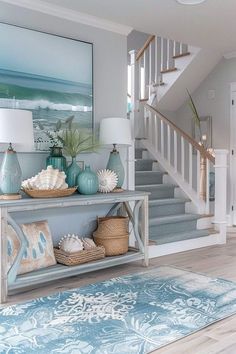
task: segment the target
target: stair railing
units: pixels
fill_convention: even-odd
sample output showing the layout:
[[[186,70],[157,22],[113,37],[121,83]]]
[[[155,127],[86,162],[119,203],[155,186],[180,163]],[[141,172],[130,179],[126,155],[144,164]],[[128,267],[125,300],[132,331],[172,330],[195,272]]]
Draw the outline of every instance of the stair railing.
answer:
[[[139,99],[142,101],[148,100],[151,94],[152,86],[157,87],[155,86],[163,85],[163,73],[169,72],[177,70],[175,66],[175,59],[183,56],[188,54],[188,45],[173,40],[164,38],[157,36],[151,35],[147,40],[143,46],[138,52],[136,56],[136,60],[138,64],[138,73]]]
[[[207,150],[190,136],[162,114],[155,108],[145,103],[144,112],[144,135],[143,144],[151,153],[185,193],[195,205],[199,214],[210,214],[210,211],[214,213],[216,228],[221,231],[221,236],[225,240],[226,230],[226,204],[227,156],[227,150],[214,150],[214,155]],[[210,210],[210,188],[214,187],[210,185],[210,172],[215,172],[215,201],[212,210]]]

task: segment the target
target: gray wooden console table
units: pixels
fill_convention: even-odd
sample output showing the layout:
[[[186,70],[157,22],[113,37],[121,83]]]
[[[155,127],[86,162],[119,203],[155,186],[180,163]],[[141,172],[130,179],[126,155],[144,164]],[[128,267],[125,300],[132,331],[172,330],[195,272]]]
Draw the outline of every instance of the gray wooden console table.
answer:
[[[53,280],[74,276],[80,274],[110,267],[138,260],[143,260],[144,266],[148,266],[148,193],[132,191],[125,191],[121,193],[98,194],[90,196],[84,196],[77,194],[70,197],[58,198],[36,199],[25,197],[20,200],[10,201],[0,201],[0,214],[1,218],[0,233],[0,304],[7,301],[8,290],[13,290],[25,288],[32,285],[41,284]],[[127,214],[133,226],[133,231],[136,241],[137,249],[131,247],[127,254],[121,256],[111,257],[107,257],[101,260],[70,267],[59,264],[46,268],[21,275],[17,275],[18,269],[23,255],[26,248],[26,239],[20,227],[13,218],[11,214],[17,212],[57,208],[97,205],[100,204],[114,204],[107,215],[115,215],[120,208]],[[7,224],[11,225],[17,233],[21,246],[13,265],[7,273]]]

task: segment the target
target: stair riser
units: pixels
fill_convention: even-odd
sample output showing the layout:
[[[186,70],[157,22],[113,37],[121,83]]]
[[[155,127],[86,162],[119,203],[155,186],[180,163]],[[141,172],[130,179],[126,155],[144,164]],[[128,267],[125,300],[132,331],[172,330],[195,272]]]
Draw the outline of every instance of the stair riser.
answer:
[[[150,239],[154,239],[159,236],[168,234],[173,233],[177,233],[189,231],[196,229],[196,220],[192,220],[190,221],[185,221],[174,223],[164,224],[152,226],[149,227]]]
[[[173,198],[174,196],[174,186],[173,188],[169,187],[171,188],[163,188],[155,189],[151,190],[151,189],[146,190],[146,191],[152,193],[149,196],[150,201],[151,200],[156,199]]]
[[[136,149],[135,150],[135,158],[138,159],[142,159],[143,157],[143,151],[146,151],[143,149],[138,149],[140,148]]]
[[[135,162],[135,170],[138,171],[152,171],[152,169],[153,161],[141,160]]]
[[[191,235],[191,233],[188,234],[190,235],[179,235],[171,234],[173,235],[168,235],[161,237],[157,238],[153,237],[150,238],[151,240],[156,241],[157,245],[165,244],[168,243],[181,241],[188,240],[201,237],[205,237],[208,236],[207,231],[205,234],[194,236],[196,235]]]
[[[184,203],[169,204],[157,206],[150,206],[149,209],[149,217],[152,218],[164,216],[180,214],[184,214],[185,212],[185,203],[183,202]]]
[[[138,185],[155,184],[161,184],[163,181],[163,174],[159,173],[154,173],[154,172],[150,174],[141,174],[143,175],[136,174],[135,179],[135,184]]]

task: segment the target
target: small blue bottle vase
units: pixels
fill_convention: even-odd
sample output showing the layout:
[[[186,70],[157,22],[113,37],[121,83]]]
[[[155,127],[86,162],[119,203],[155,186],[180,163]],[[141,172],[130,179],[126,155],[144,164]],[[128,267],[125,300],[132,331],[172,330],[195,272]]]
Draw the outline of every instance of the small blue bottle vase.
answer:
[[[89,195],[96,194],[98,190],[99,185],[98,180],[98,178],[95,172],[91,171],[90,166],[88,165],[86,165],[84,171],[83,171],[79,174],[77,179],[78,191],[80,194]]]
[[[22,178],[22,173],[18,160],[16,152],[10,147],[5,153],[0,172],[0,184],[1,192],[4,194],[18,194],[21,188]]]
[[[66,171],[66,159],[62,154],[62,148],[60,147],[54,146],[50,148],[51,151],[49,156],[47,157],[46,162],[46,166],[52,165],[50,166],[54,167],[52,168],[59,169],[59,171]]]
[[[70,188],[76,186],[77,184],[77,180],[78,176],[81,172],[81,170],[76,161],[76,158],[74,157],[73,156],[71,164],[67,167],[66,172],[66,182]]]

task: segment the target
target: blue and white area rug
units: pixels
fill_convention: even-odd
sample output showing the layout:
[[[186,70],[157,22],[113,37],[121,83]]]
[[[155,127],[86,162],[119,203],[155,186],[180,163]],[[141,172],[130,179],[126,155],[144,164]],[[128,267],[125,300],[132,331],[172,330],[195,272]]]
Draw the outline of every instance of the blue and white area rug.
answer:
[[[51,296],[39,298],[29,302],[0,309],[0,353],[17,354],[43,353],[90,354],[141,354],[148,353],[169,343],[186,336],[236,312],[236,283],[221,279],[214,279],[201,275],[170,267],[165,266],[137,274],[124,276],[73,290],[55,294]]]

